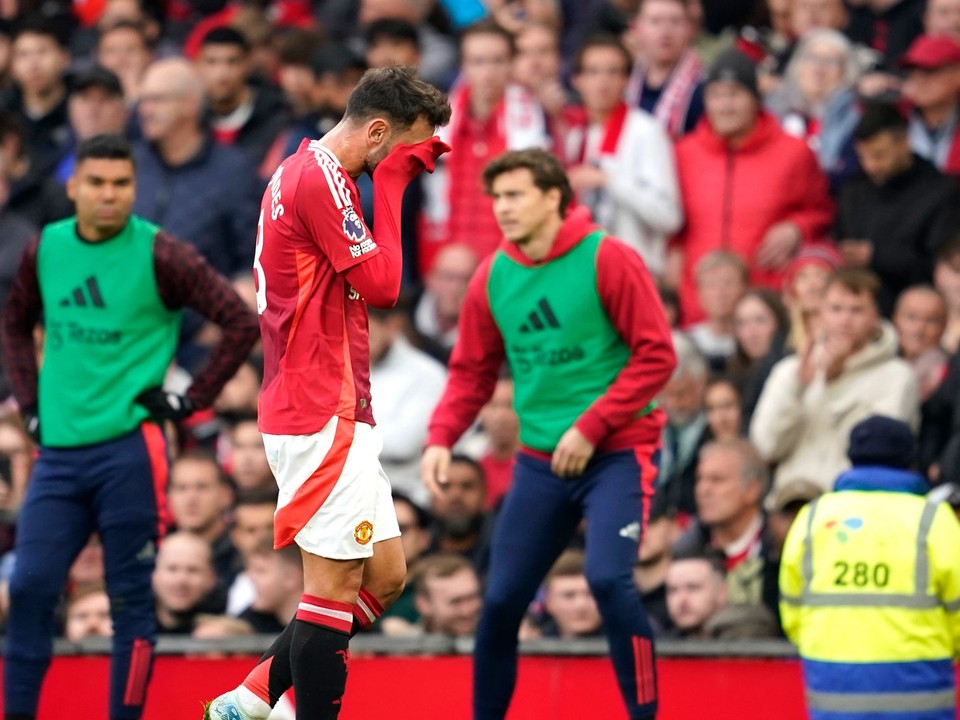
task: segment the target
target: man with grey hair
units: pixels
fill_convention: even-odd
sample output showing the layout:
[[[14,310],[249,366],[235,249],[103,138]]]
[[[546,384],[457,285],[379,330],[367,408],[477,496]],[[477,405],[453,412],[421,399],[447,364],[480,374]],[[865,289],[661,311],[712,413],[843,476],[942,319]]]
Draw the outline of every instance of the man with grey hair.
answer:
[[[742,439],[707,442],[700,451],[694,492],[697,518],[675,544],[674,554],[683,554],[714,548],[722,551],[726,559],[730,602],[752,604],[763,603],[776,613],[778,564],[773,555],[766,519],[762,509],[762,501],[768,485],[768,472],[766,463],[750,442]]]
[[[694,499],[694,485],[698,453],[708,438],[709,432],[704,411],[703,398],[708,371],[705,359],[688,337],[678,332],[673,332],[673,342],[677,358],[677,366],[659,398],[659,404],[668,417],[663,432],[660,471],[658,485],[666,496],[668,505],[677,512],[689,515],[697,514]]]
[[[253,164],[239,149],[217,145],[202,121],[205,103],[202,81],[194,67],[183,59],[165,59],[152,64],[143,79],[138,109],[144,140],[134,146],[138,192],[133,211],[146,219],[163,226],[170,234],[192,243],[215,269],[229,277],[248,272],[253,255],[261,188]]]

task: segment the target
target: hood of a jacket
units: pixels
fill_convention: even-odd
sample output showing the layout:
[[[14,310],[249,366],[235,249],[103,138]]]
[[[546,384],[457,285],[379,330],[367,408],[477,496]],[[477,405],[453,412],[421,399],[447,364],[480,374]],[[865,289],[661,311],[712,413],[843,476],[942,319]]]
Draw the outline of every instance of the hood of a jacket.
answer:
[[[834,490],[838,492],[847,491],[868,491],[897,492],[924,496],[929,490],[929,485],[923,476],[916,472],[902,469],[877,466],[857,466],[841,474],[834,483]]]
[[[512,259],[524,266],[533,267],[547,263],[565,254],[577,245],[588,235],[597,229],[594,223],[588,208],[584,206],[578,206],[568,211],[558,232],[549,253],[542,260],[536,261],[526,256],[514,243],[504,240],[500,247]]]
[[[739,146],[731,148],[727,140],[716,133],[705,116],[700,120],[691,137],[707,151],[715,154],[726,154],[732,150],[734,154],[748,154],[763,149],[782,132],[778,122],[772,114],[765,110],[760,110],[754,127]]]
[[[848,373],[858,371],[890,360],[897,356],[898,344],[897,334],[892,324],[885,320],[881,322],[879,336],[848,358],[844,366],[841,376]]]

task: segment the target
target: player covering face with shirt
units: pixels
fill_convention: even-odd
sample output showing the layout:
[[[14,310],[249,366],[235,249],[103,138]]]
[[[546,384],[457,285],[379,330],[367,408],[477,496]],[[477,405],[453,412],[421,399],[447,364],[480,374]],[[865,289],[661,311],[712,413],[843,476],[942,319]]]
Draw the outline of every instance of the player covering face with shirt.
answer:
[[[274,525],[274,546],[298,545],[303,561],[305,591],[295,618],[240,686],[211,702],[206,715],[217,720],[258,720],[266,717],[283,692],[294,686],[298,717],[310,720],[337,718],[345,685],[349,636],[373,622],[402,591],[406,570],[389,484],[378,459],[382,444],[371,410],[367,306],[390,307],[397,302],[401,280],[400,209],[404,187],[422,170],[432,171],[437,157],[448,148],[432,134],[450,119],[450,108],[445,97],[407,68],[370,70],[351,94],[343,120],[321,140],[306,141],[277,168],[263,196],[254,263],[254,272],[264,351],[264,378],[259,401],[259,425],[267,455],[280,490]],[[362,216],[354,179],[364,172],[373,174],[376,234],[371,233]]]

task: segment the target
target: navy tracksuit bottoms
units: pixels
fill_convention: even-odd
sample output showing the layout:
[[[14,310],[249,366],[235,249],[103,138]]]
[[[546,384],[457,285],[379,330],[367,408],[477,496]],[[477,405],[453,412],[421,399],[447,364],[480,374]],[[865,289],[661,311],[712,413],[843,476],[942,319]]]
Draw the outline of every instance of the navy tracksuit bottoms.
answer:
[[[524,615],[546,573],[568,543],[582,517],[586,519],[585,574],[602,616],[614,668],[630,720],[655,717],[657,698],[652,632],[632,575],[648,501],[655,481],[658,458],[652,447],[599,454],[592,459],[582,476],[568,480],[552,474],[549,461],[521,452],[515,466],[513,481],[496,521],[491,546],[490,568],[474,653],[474,720],[504,720],[516,682],[518,630]]]
[[[104,553],[105,577],[113,624],[110,702],[110,717],[114,720],[140,719],[152,665],[152,652],[155,640],[155,614],[151,580],[154,564],[167,472],[166,446],[159,427],[146,423],[139,429],[112,441],[70,449],[41,448],[18,523],[13,576],[10,583],[10,607],[4,668],[4,710],[7,718],[35,718],[42,681],[51,660],[55,610],[71,565],[94,531],[100,535]]]

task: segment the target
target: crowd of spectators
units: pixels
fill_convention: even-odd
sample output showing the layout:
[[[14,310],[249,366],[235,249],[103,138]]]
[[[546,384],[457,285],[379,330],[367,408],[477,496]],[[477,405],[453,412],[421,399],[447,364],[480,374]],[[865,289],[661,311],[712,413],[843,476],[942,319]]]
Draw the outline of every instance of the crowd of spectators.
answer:
[[[438,132],[454,148],[434,174],[416,179],[404,197],[405,295],[395,309],[370,312],[371,385],[409,569],[406,591],[371,630],[389,635],[472,635],[480,610],[490,534],[519,445],[512,382],[505,373],[474,429],[458,445],[445,491],[430,498],[416,471],[430,415],[440,395],[467,284],[501,238],[479,178],[484,165],[504,150],[540,146],[563,158],[578,199],[602,225],[639,253],[658,282],[679,359],[659,402],[666,413],[658,482],[634,575],[660,637],[776,637],[778,558],[792,518],[847,468],[847,434],[857,422],[876,413],[908,421],[920,437],[920,469],[934,486],[960,477],[960,0],[315,0],[24,2],[0,7],[0,308],[25,246],[44,224],[72,214],[64,189],[77,141],[103,133],[123,133],[134,142],[138,190],[135,212],[192,244],[256,307],[251,271],[260,194],[284,157],[338,123],[350,91],[367,67],[409,63],[451,96],[453,120]],[[160,632],[207,638],[279,631],[294,613],[304,582],[297,552],[271,547],[276,490],[255,420],[263,364],[256,350],[208,410],[172,428],[166,537],[158,551],[154,583]],[[523,623],[523,638],[598,636],[601,620],[585,579],[581,537],[557,560]],[[5,609],[3,586],[15,560],[12,541],[34,451],[9,400],[0,415],[0,616]],[[67,639],[111,634],[100,547],[94,536],[72,568],[60,616]],[[181,390],[216,340],[216,330],[188,316],[168,385]],[[370,178],[359,178],[364,215],[376,231]]]

